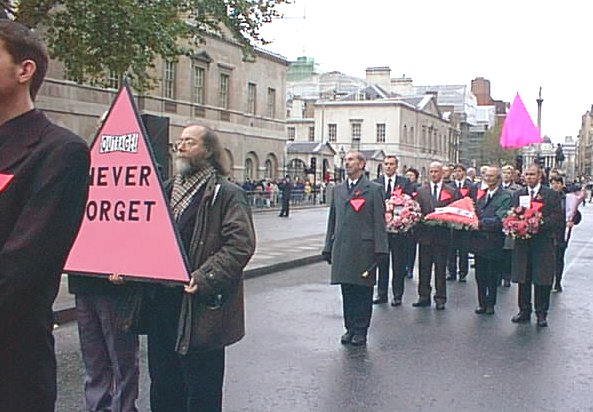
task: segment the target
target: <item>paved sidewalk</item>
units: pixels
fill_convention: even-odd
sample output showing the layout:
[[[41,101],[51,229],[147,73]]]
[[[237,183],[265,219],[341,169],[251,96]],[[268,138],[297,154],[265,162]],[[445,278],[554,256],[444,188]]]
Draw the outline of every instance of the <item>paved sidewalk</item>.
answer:
[[[313,208],[305,208],[292,211],[290,218],[279,218],[276,211],[272,210],[264,212],[254,213],[254,223],[256,231],[257,244],[255,253],[247,267],[245,273],[246,278],[253,277],[289,269],[303,265],[321,261],[321,252],[325,237],[326,222],[328,211],[327,207],[320,206]],[[57,324],[73,320],[74,296],[68,293],[67,284],[67,276],[63,275],[60,290],[54,305],[54,309]]]

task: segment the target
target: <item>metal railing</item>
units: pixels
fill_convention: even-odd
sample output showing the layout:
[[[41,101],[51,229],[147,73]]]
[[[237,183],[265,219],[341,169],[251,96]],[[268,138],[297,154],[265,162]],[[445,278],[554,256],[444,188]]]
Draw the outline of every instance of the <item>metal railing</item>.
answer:
[[[246,191],[247,198],[252,208],[257,209],[279,209],[282,205],[282,192],[251,191]],[[320,193],[319,189],[312,190],[311,192],[307,193],[303,190],[293,189],[290,196],[290,206],[311,206],[325,203],[325,199],[324,192]]]

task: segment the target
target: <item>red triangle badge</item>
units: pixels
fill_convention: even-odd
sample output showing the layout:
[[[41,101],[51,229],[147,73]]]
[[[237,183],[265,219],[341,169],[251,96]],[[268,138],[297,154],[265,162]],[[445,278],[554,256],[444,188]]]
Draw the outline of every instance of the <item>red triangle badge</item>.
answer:
[[[168,206],[168,202],[155,164],[154,157],[127,83],[121,88],[112,105],[106,118],[91,147],[91,162],[89,195],[83,220],[79,233],[65,265],[65,271],[74,274],[106,275],[116,273],[133,278],[162,281],[187,282],[189,278],[188,265]]]
[[[537,211],[540,212],[543,207],[543,203],[542,202],[537,200],[533,200],[531,203],[531,208],[532,208]]]
[[[452,199],[451,193],[450,195],[446,190],[442,189],[440,193],[439,200],[440,201],[442,202],[445,201]]]
[[[365,199],[363,198],[354,198],[350,200],[350,204],[355,212],[357,212],[357,213],[361,210],[365,203]]]
[[[487,191],[482,189],[478,189],[477,194],[477,200],[481,200],[485,195]]]
[[[467,197],[469,191],[466,187],[462,187],[460,190],[460,192],[462,196],[463,197]]]
[[[2,192],[9,184],[12,180],[14,176],[15,175],[9,174],[0,173],[0,192]]]

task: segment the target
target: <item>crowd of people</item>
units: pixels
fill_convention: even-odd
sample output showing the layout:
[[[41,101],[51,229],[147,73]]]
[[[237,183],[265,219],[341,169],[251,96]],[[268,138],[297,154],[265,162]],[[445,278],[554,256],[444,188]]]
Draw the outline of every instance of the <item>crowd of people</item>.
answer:
[[[529,322],[534,310],[538,327],[547,327],[550,291],[561,292],[565,253],[573,226],[579,222],[581,216],[578,211],[569,217],[566,212],[566,193],[582,191],[577,181],[565,186],[564,178],[557,170],[547,171],[537,164],[529,164],[520,174],[511,164],[500,167],[495,165],[481,166],[479,173],[461,164],[431,163],[425,184],[420,183],[418,170],[411,168],[398,175],[398,158],[393,155],[385,156],[382,176],[372,182],[364,175],[365,158],[360,152],[351,152],[345,158],[346,180],[336,186],[334,198],[331,204],[323,257],[331,265],[332,283],[341,285],[346,333],[341,338],[342,344],[365,345],[372,312],[372,305],[387,303],[390,283],[392,292],[391,306],[401,306],[407,278],[412,278],[417,254],[419,266],[416,307],[430,307],[434,300],[435,310],[445,310],[447,300],[447,282],[465,282],[471,270],[475,271],[477,303],[476,315],[491,315],[495,313],[498,287],[511,287],[511,281],[518,284],[518,313],[510,319],[515,323]],[[369,213],[370,207],[379,209],[397,188],[417,201],[423,217],[460,199],[470,198],[479,221],[476,231],[419,222],[410,232],[387,234],[382,212]],[[541,211],[541,221],[538,232],[527,238],[514,238],[503,233],[503,220],[511,209],[520,206]],[[368,274],[369,270],[377,272],[376,293],[373,298],[374,276]],[[381,200],[377,199],[376,190],[380,189]]]

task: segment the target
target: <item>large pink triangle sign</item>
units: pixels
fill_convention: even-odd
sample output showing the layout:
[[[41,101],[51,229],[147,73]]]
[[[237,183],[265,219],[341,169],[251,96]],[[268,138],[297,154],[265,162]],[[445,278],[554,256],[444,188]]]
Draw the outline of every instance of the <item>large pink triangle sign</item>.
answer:
[[[81,228],[65,265],[66,273],[90,275],[105,275],[116,273],[128,277],[147,280],[185,282],[189,280],[188,265],[168,205],[164,190],[144,128],[139,118],[129,87],[125,84],[118,93],[102,126],[97,134],[91,147],[91,163],[89,195]]]
[[[517,93],[504,122],[500,138],[500,146],[505,149],[519,148],[534,143],[540,143],[541,139],[540,132],[534,125],[518,93]]]

